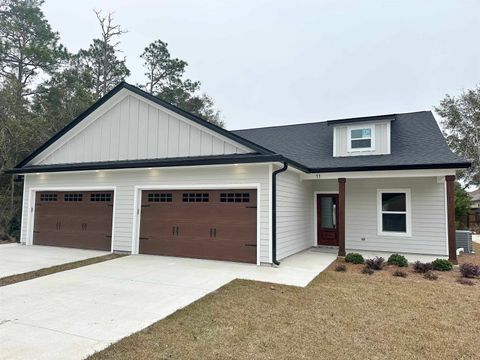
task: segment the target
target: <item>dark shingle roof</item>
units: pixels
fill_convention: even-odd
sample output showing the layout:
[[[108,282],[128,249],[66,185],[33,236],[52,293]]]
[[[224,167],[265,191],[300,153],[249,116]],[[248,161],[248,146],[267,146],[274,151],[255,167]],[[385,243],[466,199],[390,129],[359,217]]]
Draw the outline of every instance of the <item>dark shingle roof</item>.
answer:
[[[262,146],[306,167],[312,172],[374,170],[437,168],[457,168],[468,167],[469,163],[452,152],[447,145],[445,140],[433,115],[430,111],[395,114],[395,121],[391,121],[391,154],[385,155],[377,155],[342,157],[333,157],[333,123],[322,122],[232,131],[236,134]]]

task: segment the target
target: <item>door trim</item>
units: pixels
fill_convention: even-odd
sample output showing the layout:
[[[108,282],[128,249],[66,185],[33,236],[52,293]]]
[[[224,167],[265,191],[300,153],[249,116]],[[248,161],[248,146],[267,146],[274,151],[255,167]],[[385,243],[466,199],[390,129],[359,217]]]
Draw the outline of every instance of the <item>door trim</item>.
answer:
[[[313,223],[314,227],[313,230],[314,234],[313,241],[313,246],[318,246],[318,229],[317,223],[318,225],[317,212],[317,195],[328,195],[337,194],[338,196],[338,190],[336,191],[314,191],[313,194],[314,200],[313,219]]]
[[[113,253],[114,249],[115,223],[115,219],[117,199],[116,200],[117,195],[116,186],[110,186],[84,187],[80,186],[76,187],[55,187],[49,186],[47,187],[33,187],[29,188],[27,213],[27,224],[26,231],[27,229],[26,245],[33,245],[33,236],[36,202],[36,192],[53,191],[63,192],[76,191],[113,191],[114,196],[113,197],[112,222],[111,241],[111,247],[110,252]]]
[[[242,184],[234,183],[232,184],[204,184],[182,185],[175,184],[157,185],[138,185],[134,187],[134,202],[133,215],[132,238],[132,254],[139,254],[140,223],[142,199],[141,192],[144,190],[205,190],[230,189],[255,189],[257,193],[257,226],[256,237],[257,251],[256,258],[257,256],[256,264],[260,266],[260,230],[261,226],[260,209],[261,183],[250,183]]]

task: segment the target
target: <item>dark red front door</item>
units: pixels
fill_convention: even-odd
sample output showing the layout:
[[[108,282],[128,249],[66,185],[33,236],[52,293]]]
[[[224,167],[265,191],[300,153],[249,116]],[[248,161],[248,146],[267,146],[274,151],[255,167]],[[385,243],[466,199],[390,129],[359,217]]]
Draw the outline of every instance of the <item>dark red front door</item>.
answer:
[[[317,194],[317,223],[318,245],[338,246],[338,228],[337,224],[338,214],[338,194]]]

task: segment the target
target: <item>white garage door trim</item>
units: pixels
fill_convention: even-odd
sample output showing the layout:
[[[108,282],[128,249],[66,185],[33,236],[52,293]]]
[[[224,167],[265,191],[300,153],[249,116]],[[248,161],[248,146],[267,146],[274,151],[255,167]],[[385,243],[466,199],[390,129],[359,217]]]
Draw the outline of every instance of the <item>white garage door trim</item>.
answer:
[[[103,186],[99,187],[34,187],[30,188],[28,202],[27,230],[26,245],[33,245],[33,232],[34,226],[35,212],[36,192],[51,191],[60,191],[58,192],[67,191],[113,191],[114,194],[113,199],[112,226],[111,249],[110,251],[113,252],[114,246],[114,235],[116,212],[116,207],[117,201],[116,197],[117,195],[116,186]],[[22,234],[20,238],[23,238]],[[23,219],[24,214],[22,214]]]
[[[140,219],[141,213],[141,202],[142,198],[141,193],[144,190],[206,190],[229,189],[255,189],[257,192],[257,227],[256,231],[257,257],[256,265],[260,265],[260,223],[260,191],[261,185],[258,183],[253,183],[240,184],[236,183],[234,184],[210,184],[180,185],[176,184],[166,185],[147,185],[135,186],[134,201],[134,207],[132,237],[132,254],[139,254]]]

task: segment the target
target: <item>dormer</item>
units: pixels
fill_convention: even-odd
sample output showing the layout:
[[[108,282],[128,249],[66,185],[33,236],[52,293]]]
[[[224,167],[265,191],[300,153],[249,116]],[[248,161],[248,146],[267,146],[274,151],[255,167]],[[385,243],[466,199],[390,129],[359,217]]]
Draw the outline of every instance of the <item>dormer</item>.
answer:
[[[391,123],[395,118],[394,114],[385,116],[376,116],[361,118],[335,120],[326,122],[333,127],[333,157],[362,156],[391,154]]]

